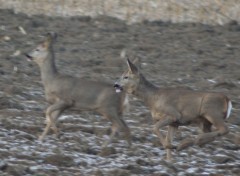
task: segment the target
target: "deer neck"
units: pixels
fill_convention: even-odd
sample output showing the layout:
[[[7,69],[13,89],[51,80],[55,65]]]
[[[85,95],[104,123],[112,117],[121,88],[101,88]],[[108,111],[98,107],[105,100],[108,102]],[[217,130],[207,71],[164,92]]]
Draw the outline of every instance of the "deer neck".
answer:
[[[58,74],[57,69],[55,64],[54,53],[51,49],[46,59],[40,64],[38,65],[40,65],[41,77],[43,84],[45,85],[51,82],[57,74]]]
[[[135,92],[134,91],[134,95],[143,100],[147,106],[151,106],[152,98],[154,98],[155,95],[157,90],[158,90],[158,87],[157,87],[149,81],[141,74],[140,73],[140,77],[139,84]]]

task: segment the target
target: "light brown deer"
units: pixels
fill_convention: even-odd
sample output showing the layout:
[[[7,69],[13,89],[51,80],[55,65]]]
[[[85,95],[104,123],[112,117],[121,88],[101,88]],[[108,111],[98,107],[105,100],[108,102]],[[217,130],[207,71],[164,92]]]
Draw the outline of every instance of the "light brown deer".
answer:
[[[97,82],[60,74],[57,69],[55,65],[55,60],[53,48],[53,44],[56,38],[56,34],[51,33],[46,37],[45,41],[40,44],[34,49],[26,55],[28,59],[36,62],[40,68],[42,82],[44,86],[46,99],[50,104],[46,111],[47,124],[42,134],[38,139],[42,140],[48,132],[51,127],[58,136],[59,131],[56,125],[57,120],[63,111],[67,109],[71,109],[81,111],[94,111],[102,115],[112,122],[112,131],[110,137],[110,139],[103,144],[103,147],[107,146],[118,131],[124,131],[125,137],[129,145],[131,145],[130,131],[127,125],[122,118],[123,111],[126,106],[126,93],[117,94],[113,88],[112,84],[101,82]]]
[[[128,71],[123,74],[118,82],[114,86],[117,92],[121,92],[124,90],[131,94],[132,94],[144,101],[145,105],[149,107],[154,123],[154,127],[153,131],[156,133],[165,149],[167,149],[167,159],[171,161],[172,155],[170,150],[174,148],[171,143],[175,132],[179,126],[188,125],[194,123],[198,124],[204,133],[198,135],[196,139],[192,138],[188,138],[184,140],[177,146],[177,150],[181,150],[195,144],[200,146],[212,141],[217,137],[227,134],[229,130],[224,121],[230,114],[232,106],[231,102],[228,97],[221,93],[216,93],[197,91],[179,88],[160,88],[148,81],[140,71],[138,67],[127,58]],[[168,131],[165,139],[160,129],[168,125]],[[215,126],[216,130],[212,131],[211,126]]]

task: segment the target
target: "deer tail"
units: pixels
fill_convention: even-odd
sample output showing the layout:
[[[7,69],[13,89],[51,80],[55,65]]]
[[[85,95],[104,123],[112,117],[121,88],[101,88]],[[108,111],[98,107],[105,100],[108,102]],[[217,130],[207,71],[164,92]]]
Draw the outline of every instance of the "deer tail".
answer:
[[[232,108],[232,104],[230,100],[228,100],[228,106],[226,114],[226,119],[228,119],[231,113]]]

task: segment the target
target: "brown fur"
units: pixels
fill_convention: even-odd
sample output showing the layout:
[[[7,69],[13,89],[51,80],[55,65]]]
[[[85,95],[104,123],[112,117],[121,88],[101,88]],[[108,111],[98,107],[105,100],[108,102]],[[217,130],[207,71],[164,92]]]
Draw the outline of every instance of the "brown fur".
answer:
[[[98,82],[87,80],[65,75],[60,74],[56,68],[54,58],[53,43],[55,39],[56,34],[49,34],[44,42],[42,43],[33,50],[26,55],[29,59],[35,61],[39,65],[41,73],[41,78],[44,86],[46,99],[50,104],[46,111],[47,124],[42,134],[39,139],[42,140],[48,132],[51,126],[56,134],[60,133],[59,132],[56,123],[58,118],[64,110],[71,109],[81,111],[93,111],[97,112],[101,114],[105,117],[112,122],[112,132],[110,138],[110,140],[105,142],[103,146],[106,146],[112,139],[119,130],[124,131],[126,139],[131,146],[130,131],[128,127],[122,118],[124,107],[124,100],[126,96],[125,92],[117,95],[111,84],[106,83],[102,82]]]
[[[115,86],[117,90],[124,90],[134,95],[143,100],[145,104],[149,107],[152,117],[155,122],[153,131],[157,134],[162,144],[167,149],[167,158],[171,160],[171,149],[174,148],[171,143],[173,139],[174,133],[177,130],[178,126],[193,124],[193,123],[198,124],[204,133],[199,135],[196,139],[190,138],[183,140],[177,148],[177,150],[181,150],[195,144],[198,145],[202,145],[212,141],[217,137],[228,133],[228,128],[224,121],[229,107],[230,111],[231,101],[226,96],[220,93],[215,93],[200,91],[196,91],[179,88],[158,88],[146,79],[136,66],[129,60],[127,60],[128,66],[128,71],[123,74],[119,81]],[[160,129],[168,125],[168,132],[165,139]],[[211,126],[215,127],[217,131],[211,131]]]

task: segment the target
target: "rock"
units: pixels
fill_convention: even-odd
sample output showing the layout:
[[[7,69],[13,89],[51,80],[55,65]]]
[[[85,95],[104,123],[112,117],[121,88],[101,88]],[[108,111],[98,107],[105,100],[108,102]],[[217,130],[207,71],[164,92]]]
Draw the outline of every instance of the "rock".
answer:
[[[15,57],[20,55],[21,53],[21,51],[20,50],[16,50],[11,56]]]
[[[22,110],[24,109],[22,105],[14,100],[10,99],[7,97],[0,97],[0,109],[17,109]]]
[[[229,162],[234,161],[233,158],[223,155],[217,155],[212,157],[215,162],[219,164],[223,164]]]
[[[10,41],[11,39],[11,37],[10,37],[6,35],[1,38],[2,39],[5,41]]]
[[[114,147],[105,147],[103,148],[102,148],[101,152],[99,154],[100,156],[104,156],[105,157],[110,155],[115,154],[117,153]]]
[[[83,152],[89,154],[93,155],[97,155],[98,153],[99,152],[95,149],[91,148],[88,146],[84,146]]]
[[[91,175],[92,176],[104,176],[104,175],[101,170],[98,169],[98,170],[92,172]]]
[[[178,168],[174,165],[174,163],[163,160],[161,162],[162,166],[163,165],[175,172],[178,172]]]
[[[62,166],[69,167],[75,165],[74,161],[71,157],[61,154],[55,154],[50,156],[49,156],[44,159],[44,162],[48,164],[51,164],[57,166]]]
[[[30,134],[24,133],[25,134],[20,134],[16,135],[16,138],[19,139],[27,139],[31,141],[35,140],[37,138],[35,136]]]
[[[218,164],[220,165],[216,165],[216,169],[221,169],[228,170],[235,169],[239,169],[240,168],[240,164]]]
[[[142,174],[146,172],[145,170],[140,167],[141,166],[130,164],[132,165],[128,165],[125,167],[123,167],[123,169],[128,170],[132,171],[131,172],[131,173],[138,174]]]
[[[6,162],[2,161],[0,161],[0,170],[4,170],[3,171],[7,169],[8,166]]]
[[[215,84],[214,83],[214,87],[219,87],[217,88],[221,87],[220,88],[232,89],[237,87],[235,83],[231,82],[230,82],[222,81],[224,82],[219,82]]]
[[[240,168],[233,168],[232,171],[234,173],[237,175],[239,175],[240,171]]]
[[[118,176],[130,176],[131,175],[130,171],[123,169],[115,169],[111,171],[110,171],[109,175]]]
[[[6,170],[7,173],[12,176],[21,176],[25,175],[26,171],[26,167],[22,165],[9,165]]]
[[[51,166],[51,168],[48,167],[47,169],[46,167],[39,165],[33,165],[35,166],[31,166],[25,170],[27,171],[26,172],[32,175],[37,175],[35,174],[40,175],[42,175],[38,173],[41,172],[43,170],[47,170],[51,172],[55,172],[55,173],[59,171],[58,167],[54,166]]]
[[[150,176],[170,176],[171,174],[170,175],[167,173],[157,173],[149,175]]]
[[[28,34],[27,33],[25,29],[21,26],[18,26],[19,31],[24,35]]]
[[[149,162],[144,160],[145,159],[137,159],[136,163],[142,166],[149,166],[151,164]]]

